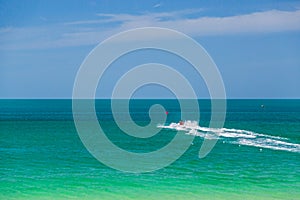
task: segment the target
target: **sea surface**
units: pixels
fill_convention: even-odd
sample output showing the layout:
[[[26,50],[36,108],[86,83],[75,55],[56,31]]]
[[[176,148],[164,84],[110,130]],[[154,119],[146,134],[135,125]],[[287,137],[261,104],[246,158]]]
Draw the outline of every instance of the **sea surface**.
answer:
[[[227,107],[226,120],[223,129],[213,130],[219,139],[212,151],[203,159],[199,158],[198,153],[203,141],[206,136],[205,131],[209,124],[211,113],[210,100],[199,100],[200,112],[200,127],[189,149],[177,160],[167,167],[155,171],[143,173],[129,173],[110,168],[93,157],[84,146],[77,133],[73,120],[71,100],[0,100],[0,199],[131,199],[280,199],[300,199],[300,100],[227,100]],[[107,137],[115,144],[125,150],[135,152],[149,152],[157,150],[170,142],[176,134],[181,134],[185,137],[193,137],[187,130],[177,131],[167,128],[162,128],[158,134],[150,138],[135,138],[123,132],[117,125],[111,111],[110,100],[96,100],[96,109],[99,122]],[[132,119],[140,126],[149,124],[149,107],[154,104],[162,104],[168,112],[165,126],[181,121],[181,112],[178,100],[131,100],[129,108]]]

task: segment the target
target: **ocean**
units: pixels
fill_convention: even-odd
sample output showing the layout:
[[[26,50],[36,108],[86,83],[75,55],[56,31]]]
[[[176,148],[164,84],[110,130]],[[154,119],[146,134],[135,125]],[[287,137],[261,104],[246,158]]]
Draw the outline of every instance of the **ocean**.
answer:
[[[71,100],[2,100],[0,102],[0,199],[176,199],[300,199],[300,100],[227,100],[227,110],[224,128],[215,131],[219,139],[212,151],[205,158],[199,159],[198,152],[205,137],[205,131],[201,130],[197,133],[191,145],[183,155],[170,165],[158,170],[142,173],[129,173],[111,168],[100,162],[91,155],[82,143],[74,125]],[[98,120],[106,135],[112,142],[121,148],[133,152],[149,152],[157,150],[167,144],[179,133],[185,138],[193,137],[187,130],[175,131],[169,128],[162,128],[158,134],[149,138],[136,138],[123,133],[116,123],[112,114],[109,100],[96,100],[96,108]],[[148,124],[150,119],[148,110],[152,104],[162,104],[168,112],[165,125],[176,123],[181,120],[181,111],[177,100],[130,100],[130,115],[137,124],[142,126]],[[200,112],[200,127],[208,127],[211,115],[210,100],[199,100]]]

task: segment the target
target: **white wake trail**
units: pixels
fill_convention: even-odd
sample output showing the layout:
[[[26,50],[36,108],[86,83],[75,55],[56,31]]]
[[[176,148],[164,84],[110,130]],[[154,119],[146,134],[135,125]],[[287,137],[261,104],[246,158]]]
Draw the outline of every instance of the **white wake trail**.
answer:
[[[191,135],[208,139],[214,139],[218,138],[220,139],[224,139],[224,143],[238,144],[239,145],[250,146],[269,149],[287,151],[300,153],[300,144],[296,144],[291,142],[290,143],[288,138],[281,137],[258,133],[246,130],[238,129],[220,128],[216,128],[202,127],[197,124],[199,123],[195,121],[186,121],[181,121],[178,123],[171,123],[168,125],[158,125],[158,128],[176,130],[185,132],[185,134]]]

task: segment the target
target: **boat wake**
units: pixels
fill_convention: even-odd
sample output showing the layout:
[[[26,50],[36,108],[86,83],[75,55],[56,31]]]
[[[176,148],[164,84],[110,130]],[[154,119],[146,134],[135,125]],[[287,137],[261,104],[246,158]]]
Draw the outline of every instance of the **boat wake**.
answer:
[[[291,143],[288,138],[281,137],[258,133],[246,130],[237,129],[219,128],[200,127],[196,121],[181,121],[178,123],[172,123],[168,125],[158,125],[157,128],[176,130],[185,132],[185,134],[201,137],[207,139],[223,139],[223,143],[228,143],[240,145],[250,146],[269,149],[275,150],[279,150],[300,153],[300,144]]]

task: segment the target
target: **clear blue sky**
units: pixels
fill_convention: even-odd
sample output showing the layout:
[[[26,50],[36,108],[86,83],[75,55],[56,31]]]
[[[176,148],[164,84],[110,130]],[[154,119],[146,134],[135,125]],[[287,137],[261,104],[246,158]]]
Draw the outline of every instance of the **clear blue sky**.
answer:
[[[130,1],[126,0],[112,1],[0,1],[0,98],[71,98],[73,85],[76,73],[83,60],[87,55],[97,44],[113,34],[133,28],[148,26],[156,26],[174,29],[185,33],[200,43],[209,53],[217,65],[222,75],[226,87],[227,97],[232,98],[300,98],[300,1],[260,1],[230,1],[198,1],[165,0],[159,1]],[[132,67],[137,64],[150,61],[154,57],[156,62],[162,62],[174,67],[178,65],[186,67],[183,73],[189,76],[189,67],[183,61],[179,61],[168,55],[158,56],[156,52],[144,52],[140,59],[122,60],[116,63],[107,74],[103,81],[104,89],[97,93],[98,97],[109,97],[113,83],[121,73],[120,66],[125,65]],[[143,91],[137,92],[138,97],[169,97],[169,93],[157,87],[145,87]],[[187,77],[196,89],[196,93],[201,98],[209,97],[202,82],[198,88],[199,77]]]

